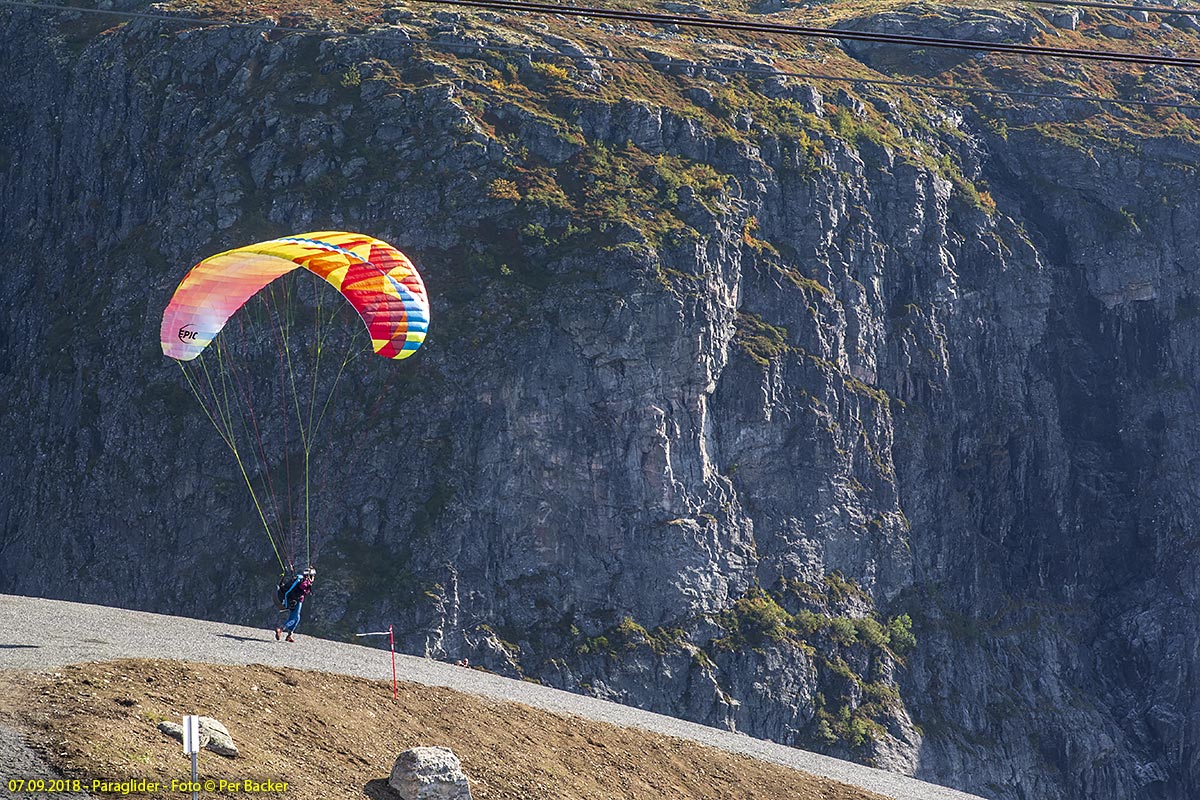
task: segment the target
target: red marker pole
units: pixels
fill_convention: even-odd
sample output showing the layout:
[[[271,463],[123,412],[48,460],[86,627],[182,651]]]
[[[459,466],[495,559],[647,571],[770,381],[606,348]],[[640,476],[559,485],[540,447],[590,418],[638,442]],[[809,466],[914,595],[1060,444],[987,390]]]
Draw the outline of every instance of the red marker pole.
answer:
[[[393,683],[393,698],[398,700],[398,689],[395,660],[394,633],[393,625],[389,625],[388,631],[360,633],[355,634],[356,637],[377,636],[388,635],[392,661]]]
[[[393,681],[394,699],[398,699],[398,692],[396,674],[394,641],[393,626],[389,624],[389,640],[391,648],[392,667],[393,675]]]

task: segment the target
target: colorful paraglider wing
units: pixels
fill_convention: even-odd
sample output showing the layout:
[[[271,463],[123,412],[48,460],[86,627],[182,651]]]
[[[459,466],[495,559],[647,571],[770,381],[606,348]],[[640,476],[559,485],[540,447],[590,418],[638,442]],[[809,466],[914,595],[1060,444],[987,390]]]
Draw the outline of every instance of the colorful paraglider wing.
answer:
[[[227,251],[201,261],[184,277],[165,310],[160,335],[164,355],[183,361],[194,359],[213,341],[233,313],[271,281],[297,268],[304,267],[333,285],[356,309],[370,333],[374,352],[385,357],[402,360],[417,350],[425,339],[429,320],[429,305],[423,282],[413,265],[403,254],[383,241],[361,234],[331,231],[281,238]]]
[[[429,321],[429,306],[425,288],[419,274],[407,257],[385,242],[359,234],[339,232],[319,232],[280,240],[323,250],[303,256],[303,265],[335,286],[357,310],[370,332],[374,351],[385,358],[404,359],[416,351],[424,341]],[[352,256],[348,261],[342,260],[341,255]]]

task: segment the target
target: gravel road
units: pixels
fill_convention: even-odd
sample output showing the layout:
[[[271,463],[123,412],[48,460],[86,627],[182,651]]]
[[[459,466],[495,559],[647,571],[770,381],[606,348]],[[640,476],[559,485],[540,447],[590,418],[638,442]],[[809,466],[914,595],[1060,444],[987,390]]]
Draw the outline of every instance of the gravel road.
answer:
[[[272,631],[107,607],[0,594],[0,669],[43,671],[68,664],[123,658],[152,658],[228,664],[260,663],[386,680],[391,678],[391,665],[384,636],[377,640],[385,649],[300,636],[295,645],[276,642]],[[400,680],[526,704],[550,711],[678,737],[847,783],[900,800],[982,800],[973,795],[844,761],[590,697],[505,678],[428,659],[398,655],[395,660]],[[18,754],[9,736],[0,736],[0,777],[10,770]]]

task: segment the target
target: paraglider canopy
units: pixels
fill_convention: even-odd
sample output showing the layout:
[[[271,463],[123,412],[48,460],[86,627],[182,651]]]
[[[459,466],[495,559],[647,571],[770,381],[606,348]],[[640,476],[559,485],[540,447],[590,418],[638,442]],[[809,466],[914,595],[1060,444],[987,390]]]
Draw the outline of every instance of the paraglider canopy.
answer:
[[[204,259],[186,274],[164,312],[160,335],[164,355],[184,362],[194,359],[214,340],[232,314],[265,286],[280,276],[302,267],[323,278],[344,296],[360,315],[370,334],[374,352],[388,358],[403,359],[413,354],[424,341],[429,321],[428,299],[421,278],[407,257],[385,242],[363,234],[329,231],[281,238],[233,249]]]
[[[302,531],[305,562],[312,564],[312,499],[321,497],[324,488],[313,484],[312,458],[325,420],[345,421],[344,413],[358,414],[359,425],[341,425],[340,443],[368,426],[389,396],[381,365],[353,376],[351,362],[372,352],[394,361],[409,357],[424,343],[429,323],[429,304],[424,283],[408,257],[387,243],[362,233],[325,231],[283,237],[229,250],[202,260],[187,272],[164,310],[159,336],[164,355],[176,361],[188,386],[233,457],[282,570],[295,563]],[[334,398],[337,386],[348,374],[358,388],[353,411],[337,409]],[[329,443],[328,449],[338,449],[337,467],[343,471],[364,449]],[[365,326],[371,345],[368,350],[353,315]],[[345,303],[327,289],[334,287]],[[311,273],[313,280],[295,280]]]

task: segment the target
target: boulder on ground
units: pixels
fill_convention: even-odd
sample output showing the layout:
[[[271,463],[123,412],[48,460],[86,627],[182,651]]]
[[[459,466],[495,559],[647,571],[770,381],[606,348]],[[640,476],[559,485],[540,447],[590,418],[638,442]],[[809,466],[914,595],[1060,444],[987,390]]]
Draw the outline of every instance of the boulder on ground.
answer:
[[[471,800],[468,778],[462,770],[460,759],[447,747],[417,747],[406,750],[399,754],[392,769],[388,784],[403,800]]]
[[[201,716],[198,721],[199,733],[199,743],[201,747],[223,756],[234,758],[239,756],[239,752],[235,745],[229,732],[225,726],[217,720],[211,717]],[[183,729],[181,724],[168,721],[159,722],[158,727],[160,731],[182,742],[183,736]]]

